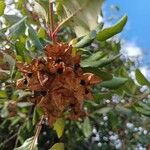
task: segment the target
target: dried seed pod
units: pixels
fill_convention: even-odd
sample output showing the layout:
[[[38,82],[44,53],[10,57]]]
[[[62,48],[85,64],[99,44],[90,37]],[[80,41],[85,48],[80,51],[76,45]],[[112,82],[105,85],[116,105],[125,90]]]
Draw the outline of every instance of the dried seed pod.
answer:
[[[32,103],[34,98],[34,103],[41,107],[44,111],[45,115],[48,119],[50,126],[62,115],[64,111],[71,109],[70,113],[69,118],[74,119],[78,119],[85,116],[85,112],[83,110],[83,100],[92,98],[91,87],[97,83],[101,82],[101,79],[91,73],[84,73],[80,65],[80,55],[73,55],[72,51],[72,47],[67,44],[60,43],[56,43],[53,45],[47,45],[45,48],[46,59],[36,58],[32,60],[31,64],[18,64],[18,68],[22,73],[24,77],[24,80],[17,80],[17,87],[22,89],[26,88],[31,90],[41,95],[35,96],[35,94],[31,101]]]

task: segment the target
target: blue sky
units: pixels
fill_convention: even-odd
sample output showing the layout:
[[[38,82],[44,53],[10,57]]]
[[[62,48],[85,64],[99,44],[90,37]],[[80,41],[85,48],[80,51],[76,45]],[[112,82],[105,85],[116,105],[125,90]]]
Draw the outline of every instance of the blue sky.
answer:
[[[106,0],[104,7],[104,17],[106,17],[110,16],[110,6],[113,4],[119,6],[120,10],[118,14],[120,15],[120,14],[122,15],[126,13],[128,16],[128,22],[124,31],[122,35],[123,38],[128,41],[132,43],[138,47],[142,50],[144,54],[144,58],[141,65],[150,67],[150,0]]]

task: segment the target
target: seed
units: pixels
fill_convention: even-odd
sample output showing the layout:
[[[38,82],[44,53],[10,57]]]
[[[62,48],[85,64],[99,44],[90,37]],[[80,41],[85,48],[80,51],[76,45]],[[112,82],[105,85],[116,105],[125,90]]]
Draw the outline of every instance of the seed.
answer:
[[[62,74],[63,72],[63,68],[58,68],[57,71],[58,74]]]
[[[81,85],[85,85],[85,83],[86,85],[85,80],[81,80],[80,83]]]
[[[23,83],[26,85],[28,83],[27,79],[24,79]]]
[[[33,73],[28,73],[27,75],[28,77],[32,77]]]

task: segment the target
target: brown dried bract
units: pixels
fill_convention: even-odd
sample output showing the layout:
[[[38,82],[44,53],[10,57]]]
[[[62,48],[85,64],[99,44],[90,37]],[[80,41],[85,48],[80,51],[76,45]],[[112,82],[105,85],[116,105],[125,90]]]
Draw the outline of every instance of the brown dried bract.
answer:
[[[30,101],[43,108],[45,115],[48,119],[50,124],[53,124],[56,120],[56,119],[62,115],[65,110],[70,112],[69,118],[74,119],[78,119],[86,115],[83,109],[83,101],[87,99],[92,99],[91,87],[96,84],[101,82],[100,78],[90,73],[84,73],[80,66],[80,55],[72,55],[72,47],[67,44],[58,43],[53,45],[47,45],[44,50],[47,58],[37,58],[33,59],[31,63],[29,64],[18,63],[18,69],[23,73],[23,79],[17,80],[17,87],[21,89],[25,89],[26,88],[31,90],[40,95],[34,96]]]

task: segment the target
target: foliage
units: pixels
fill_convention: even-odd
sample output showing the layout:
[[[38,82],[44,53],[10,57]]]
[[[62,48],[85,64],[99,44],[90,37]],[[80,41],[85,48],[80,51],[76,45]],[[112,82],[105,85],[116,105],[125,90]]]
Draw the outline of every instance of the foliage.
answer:
[[[145,148],[149,149],[150,137],[149,128],[150,130],[150,101],[149,97],[150,93],[150,82],[144,76],[140,70],[134,66],[134,62],[127,58],[124,60],[120,54],[121,48],[121,42],[115,41],[112,37],[121,32],[127,21],[127,16],[123,16],[116,24],[109,28],[103,28],[103,23],[98,23],[97,18],[101,9],[102,0],[95,0],[94,2],[90,0],[80,0],[75,1],[67,0],[56,0],[56,2],[49,3],[45,0],[31,2],[27,0],[19,0],[8,5],[14,4],[18,13],[13,15],[5,12],[7,8],[4,0],[0,0],[0,16],[3,21],[0,30],[0,120],[0,149],[4,150],[21,149],[28,150],[37,149],[41,150],[52,149],[63,149],[74,150],[78,149],[82,150],[89,149],[95,150],[100,149],[137,149],[141,146]],[[34,103],[31,103],[31,99],[42,94],[28,88],[20,89],[16,86],[17,81],[24,76],[18,68],[19,63],[31,65],[34,59],[41,59],[46,57],[44,49],[48,44],[55,45],[55,41],[67,44],[72,46],[72,51],[73,55],[81,55],[80,66],[84,73],[91,73],[103,81],[91,88],[93,94],[94,100],[82,101],[86,117],[75,120],[68,119],[68,112],[64,110],[54,124],[49,124],[47,118],[43,118],[44,111]],[[135,79],[131,78],[131,71],[135,71]],[[56,6],[56,11],[52,10],[52,3]],[[96,78],[93,83],[97,82]]]

